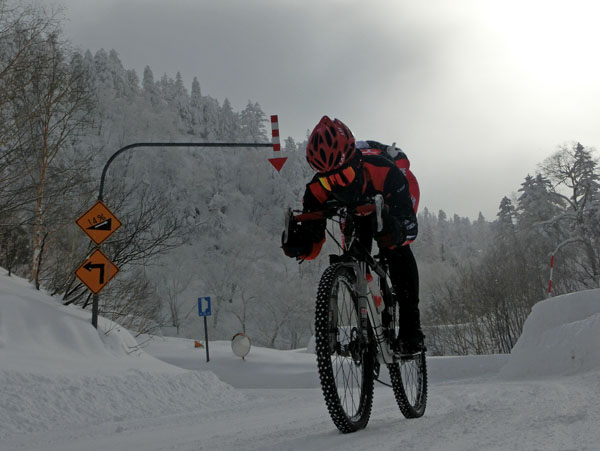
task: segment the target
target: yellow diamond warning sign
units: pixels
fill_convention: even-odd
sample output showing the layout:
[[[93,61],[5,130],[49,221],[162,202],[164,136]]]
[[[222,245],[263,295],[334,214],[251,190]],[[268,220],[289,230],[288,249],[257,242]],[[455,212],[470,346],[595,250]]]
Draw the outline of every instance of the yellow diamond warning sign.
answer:
[[[75,274],[94,294],[98,294],[109,281],[118,273],[119,269],[110,261],[106,255],[99,250],[95,250],[81,266],[76,270]]]
[[[75,222],[97,245],[101,244],[106,239],[121,226],[121,223],[102,201],[99,201]]]

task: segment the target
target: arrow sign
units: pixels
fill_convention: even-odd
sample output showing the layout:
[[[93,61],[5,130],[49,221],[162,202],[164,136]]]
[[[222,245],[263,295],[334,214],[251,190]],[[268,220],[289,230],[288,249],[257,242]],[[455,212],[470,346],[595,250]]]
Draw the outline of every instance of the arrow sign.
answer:
[[[114,276],[118,273],[119,269],[110,261],[106,255],[99,250],[95,250],[80,266],[75,273],[78,278],[95,294],[98,294]]]
[[[271,115],[272,136],[272,140],[273,148],[274,152],[278,152],[281,150],[278,120],[278,115]],[[269,161],[278,172],[281,170],[287,159],[287,157],[275,157],[273,158],[269,158]]]
[[[85,269],[90,272],[94,269],[99,269],[100,271],[99,282],[100,284],[104,284],[104,277],[105,265],[103,264],[93,264],[93,263],[89,261],[82,267]]]
[[[121,226],[121,223],[102,201],[99,201],[75,222],[98,246],[100,244],[105,240]]]
[[[278,172],[279,172],[285,163],[287,159],[287,157],[280,157],[278,158],[270,158],[269,161],[274,167]]]

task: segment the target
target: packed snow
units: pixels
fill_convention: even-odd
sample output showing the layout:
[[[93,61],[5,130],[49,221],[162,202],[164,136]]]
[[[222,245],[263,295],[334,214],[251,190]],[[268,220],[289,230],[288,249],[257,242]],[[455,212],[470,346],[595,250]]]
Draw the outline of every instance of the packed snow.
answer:
[[[429,398],[425,417],[413,421],[402,418],[390,388],[377,384],[371,419],[366,429],[349,435],[340,434],[329,419],[320,391],[314,354],[308,349],[285,351],[253,347],[244,360],[233,354],[230,341],[209,342],[209,362],[204,348],[194,347],[194,340],[144,335],[136,338],[119,326],[101,318],[98,331],[91,326],[89,313],[77,307],[63,307],[57,299],[35,290],[28,282],[0,272],[0,450],[200,450],[266,449],[477,450],[600,450],[600,307],[600,290],[591,290],[548,299],[535,306],[511,355],[448,357],[429,357]]]
[[[535,305],[524,327],[524,332],[513,349],[508,363],[502,370],[502,375],[520,377],[543,377],[557,375],[570,375],[592,370],[600,370],[600,290],[587,290],[550,299]]]

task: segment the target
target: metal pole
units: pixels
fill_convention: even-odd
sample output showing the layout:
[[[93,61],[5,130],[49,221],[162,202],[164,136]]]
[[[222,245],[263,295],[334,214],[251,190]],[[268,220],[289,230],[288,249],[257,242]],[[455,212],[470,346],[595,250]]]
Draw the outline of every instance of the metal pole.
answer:
[[[554,254],[552,254],[550,264],[550,275],[549,280],[548,293],[547,297],[551,297],[552,293],[552,280],[553,276],[554,260]]]
[[[99,294],[94,294],[93,296],[92,313],[92,323],[93,327],[97,329],[98,322],[99,304]],[[106,280],[110,280],[110,263],[107,267],[106,276]],[[95,248],[99,250],[99,247]]]
[[[92,316],[92,323],[93,327],[97,329],[98,325],[98,311],[99,297],[98,293],[93,295]]]
[[[108,160],[103,169],[101,177],[98,200],[103,200],[103,193],[105,177],[109,166],[116,157],[127,150],[139,147],[211,147],[215,148],[222,147],[273,147],[273,143],[196,143],[192,142],[188,143],[164,143],[157,142],[153,143],[134,143],[123,147],[114,153]]]
[[[103,201],[103,195],[105,179],[108,168],[117,156],[128,150],[139,147],[211,147],[215,148],[224,147],[232,147],[236,148],[247,147],[273,147],[273,143],[198,143],[192,142],[186,143],[166,142],[168,143],[154,142],[152,143],[134,143],[123,147],[118,150],[109,158],[104,167],[101,176],[98,198],[99,201]],[[92,317],[92,325],[97,329],[98,306],[99,298],[98,294],[93,296]],[[208,339],[207,341],[207,362],[208,360]]]
[[[206,355],[206,361],[209,362],[209,350],[208,333],[207,318],[208,317],[204,316],[204,321],[205,335]]]

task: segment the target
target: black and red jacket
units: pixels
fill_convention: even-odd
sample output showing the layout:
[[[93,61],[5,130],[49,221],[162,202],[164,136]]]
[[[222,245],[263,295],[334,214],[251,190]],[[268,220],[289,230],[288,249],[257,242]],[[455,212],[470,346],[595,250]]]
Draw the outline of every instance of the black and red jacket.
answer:
[[[415,213],[417,212],[420,198],[420,190],[418,182],[415,176],[410,169],[410,162],[406,154],[400,148],[394,148],[393,155],[389,153],[387,145],[375,141],[370,140],[366,141],[356,141],[356,148],[361,151],[363,155],[382,155],[392,160],[401,171],[406,178],[409,184],[409,189]]]
[[[355,201],[371,199],[378,194],[382,194],[390,215],[403,223],[407,233],[407,237],[403,245],[409,244],[416,239],[418,228],[416,215],[410,193],[407,179],[399,168],[389,159],[379,155],[362,154],[362,162],[357,170]],[[328,200],[336,199],[336,194],[325,189],[319,181],[320,174],[316,174],[311,181],[307,184],[303,199],[303,212],[321,211]],[[325,240],[326,219],[322,221],[312,221],[311,227],[313,231],[313,244],[311,252],[303,258],[310,260],[318,255]]]

